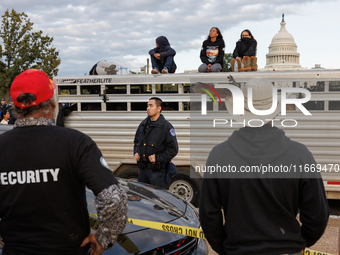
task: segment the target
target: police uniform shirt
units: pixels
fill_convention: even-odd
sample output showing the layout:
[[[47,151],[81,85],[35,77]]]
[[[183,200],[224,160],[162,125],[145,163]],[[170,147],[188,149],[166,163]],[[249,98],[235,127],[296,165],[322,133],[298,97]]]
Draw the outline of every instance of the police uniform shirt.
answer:
[[[0,195],[1,199],[0,208],[0,235],[3,239],[8,254],[30,254],[28,250],[36,254],[72,254],[77,253],[83,240],[89,233],[89,218],[85,193],[85,185],[93,191],[96,196],[104,189],[118,182],[117,181],[98,148],[92,139],[78,131],[54,126],[29,126],[16,128],[0,136],[0,148],[7,148],[2,151],[0,158],[1,165],[0,170]]]
[[[155,125],[156,121],[151,121],[150,117],[149,119],[148,117],[145,127],[146,128],[142,131],[144,132],[144,137],[148,136],[147,135],[148,129],[151,128]],[[141,161],[148,162],[149,160],[145,153],[144,152],[141,158]],[[147,139],[145,139],[145,142],[147,142]],[[150,130],[149,131],[150,133]]]
[[[178,151],[178,145],[175,132],[173,126],[169,122],[165,120],[164,116],[161,114],[159,118],[155,121],[149,122],[150,117],[148,117],[142,121],[137,130],[135,135],[134,144],[134,154],[138,152],[139,156],[140,154],[141,161],[148,162],[148,156],[155,154],[155,158],[156,162],[165,163],[169,162],[173,158],[177,155]]]

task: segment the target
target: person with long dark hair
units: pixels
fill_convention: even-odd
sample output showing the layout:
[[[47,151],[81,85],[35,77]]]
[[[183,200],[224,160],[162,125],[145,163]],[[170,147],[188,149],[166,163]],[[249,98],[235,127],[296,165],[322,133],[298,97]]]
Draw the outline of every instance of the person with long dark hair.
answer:
[[[231,61],[231,66],[233,71],[235,71],[234,68],[235,61],[237,61],[239,67],[238,71],[257,71],[257,61],[256,54],[257,42],[250,31],[246,29],[242,31],[240,40],[237,41],[236,46],[233,53],[233,58]],[[243,67],[241,66],[243,63]]]
[[[202,63],[198,69],[199,72],[220,72],[223,68],[223,61],[225,44],[223,38],[223,37],[220,31],[217,27],[212,27],[210,30],[209,36],[207,38],[203,43],[200,54],[200,58],[203,63]]]

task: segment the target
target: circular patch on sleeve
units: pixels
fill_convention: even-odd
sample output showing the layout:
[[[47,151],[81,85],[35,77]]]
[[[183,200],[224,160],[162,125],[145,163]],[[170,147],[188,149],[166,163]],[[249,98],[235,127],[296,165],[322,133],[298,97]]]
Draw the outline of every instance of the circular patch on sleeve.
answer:
[[[100,163],[106,168],[110,170],[111,170],[104,157],[102,156],[100,159]]]
[[[173,128],[171,130],[170,128],[170,133],[172,136],[176,136],[175,131]]]

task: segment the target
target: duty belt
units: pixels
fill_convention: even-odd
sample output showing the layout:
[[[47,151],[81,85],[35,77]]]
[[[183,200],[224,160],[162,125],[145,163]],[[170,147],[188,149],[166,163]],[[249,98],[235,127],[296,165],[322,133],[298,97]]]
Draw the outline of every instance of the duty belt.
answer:
[[[146,168],[151,169],[156,172],[161,171],[161,169],[166,169],[166,163],[156,162],[153,163],[149,162],[137,162],[139,163],[138,165],[141,169],[145,169]]]

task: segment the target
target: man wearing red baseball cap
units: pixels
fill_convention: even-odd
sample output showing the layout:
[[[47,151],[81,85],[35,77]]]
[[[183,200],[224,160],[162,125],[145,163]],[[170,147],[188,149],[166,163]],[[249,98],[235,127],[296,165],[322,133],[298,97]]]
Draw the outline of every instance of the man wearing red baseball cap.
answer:
[[[1,165],[0,170],[0,195],[1,199],[0,208],[0,248],[3,248],[3,254],[64,254],[86,254],[91,246],[91,254],[102,254],[103,251],[111,248],[117,237],[123,230],[126,223],[127,197],[125,192],[116,179],[93,140],[86,135],[78,131],[55,126],[53,119],[55,104],[53,97],[55,85],[43,71],[28,69],[15,78],[11,86],[11,95],[14,105],[12,112],[17,119],[13,129],[0,136],[0,145],[7,148],[0,156]],[[96,196],[95,203],[99,217],[99,227],[96,234],[90,234],[89,218],[86,199],[85,187],[91,189]]]

